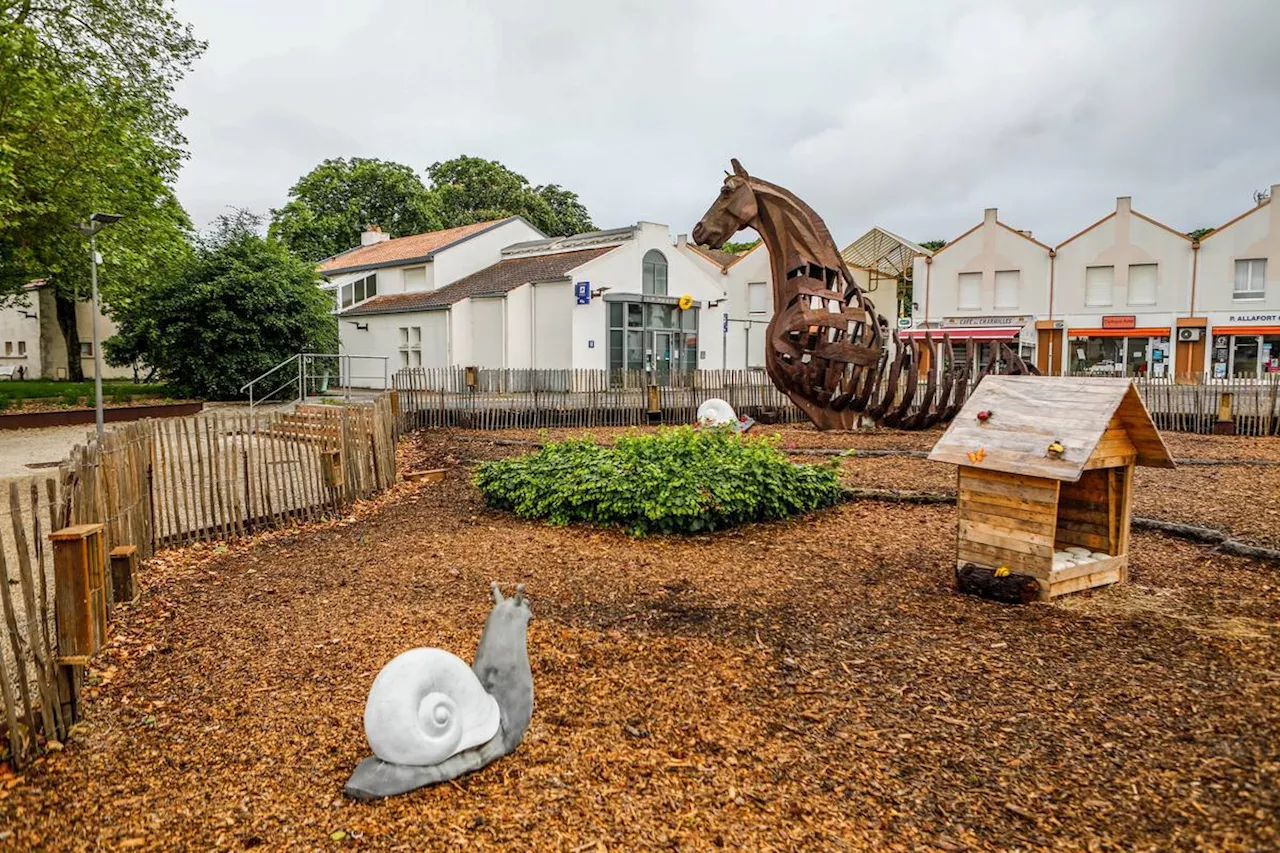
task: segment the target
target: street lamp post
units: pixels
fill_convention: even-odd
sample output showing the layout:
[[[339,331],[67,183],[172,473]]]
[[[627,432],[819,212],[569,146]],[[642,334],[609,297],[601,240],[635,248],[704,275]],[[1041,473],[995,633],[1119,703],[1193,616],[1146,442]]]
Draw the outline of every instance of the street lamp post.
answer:
[[[121,220],[124,216],[116,214],[92,213],[87,223],[78,224],[76,228],[83,234],[89,237],[91,257],[92,329],[92,340],[95,377],[95,420],[97,434],[100,440],[104,434],[104,412],[102,388],[102,376],[103,372],[98,318],[100,309],[96,270],[99,261],[96,249],[96,234],[104,228]],[[68,358],[74,357],[68,353]],[[76,352],[75,357],[80,357]]]

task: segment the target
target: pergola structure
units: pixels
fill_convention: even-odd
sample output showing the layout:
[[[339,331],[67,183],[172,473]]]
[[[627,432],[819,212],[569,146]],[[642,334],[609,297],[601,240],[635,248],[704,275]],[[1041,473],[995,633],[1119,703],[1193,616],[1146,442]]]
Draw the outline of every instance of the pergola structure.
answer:
[[[841,256],[847,263],[868,269],[871,277],[871,291],[876,290],[878,281],[889,279],[902,283],[910,278],[915,258],[920,255],[933,256],[931,251],[882,228],[876,225],[841,251]]]

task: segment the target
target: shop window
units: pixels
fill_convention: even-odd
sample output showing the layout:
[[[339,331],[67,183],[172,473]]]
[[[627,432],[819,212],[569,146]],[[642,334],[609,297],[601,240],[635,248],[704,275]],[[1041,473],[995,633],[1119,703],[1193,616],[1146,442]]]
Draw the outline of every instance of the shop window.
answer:
[[[1230,375],[1234,378],[1254,378],[1258,377],[1259,357],[1259,337],[1250,335],[1248,336],[1242,335],[1233,337],[1231,357],[1231,371]]]
[[[1090,306],[1112,306],[1114,282],[1114,266],[1094,266],[1086,268],[1085,295],[1085,305]]]
[[[1128,292],[1128,304],[1136,306],[1151,305],[1156,304],[1158,264],[1129,265]]]
[[[748,309],[751,314],[765,314],[769,312],[771,307],[771,295],[769,291],[767,282],[749,282],[748,287]]]
[[[642,270],[642,290],[643,294],[660,295],[668,295],[667,283],[668,269],[667,262],[664,255],[656,249],[651,249],[644,255]]]
[[[998,309],[1014,309],[1018,307],[1018,298],[1020,286],[1020,270],[1005,270],[995,272],[994,307]]]
[[[970,273],[959,273],[958,280],[957,309],[962,310],[979,310],[981,306],[981,290],[982,274],[975,272]]]
[[[660,379],[675,370],[692,370],[697,368],[698,322],[698,308],[682,311],[675,306],[668,305],[614,302],[608,305],[608,366],[613,384],[623,384],[623,371],[654,371]]]
[[[1266,335],[1261,338],[1260,355],[1260,370],[1263,375],[1275,375],[1280,374],[1280,335]]]
[[[1237,300],[1259,300],[1265,297],[1266,259],[1247,259],[1235,261],[1235,283],[1233,297]]]

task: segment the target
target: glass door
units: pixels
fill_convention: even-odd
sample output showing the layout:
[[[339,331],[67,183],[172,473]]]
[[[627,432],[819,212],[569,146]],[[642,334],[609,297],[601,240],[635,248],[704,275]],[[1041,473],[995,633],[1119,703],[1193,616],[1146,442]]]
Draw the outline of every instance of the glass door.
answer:
[[[668,384],[672,366],[673,348],[673,332],[656,332],[652,332],[653,340],[652,349],[653,359],[652,366],[656,384],[664,386]]]
[[[1238,336],[1232,338],[1230,377],[1235,378],[1258,378],[1259,356],[1259,337],[1251,335]]]

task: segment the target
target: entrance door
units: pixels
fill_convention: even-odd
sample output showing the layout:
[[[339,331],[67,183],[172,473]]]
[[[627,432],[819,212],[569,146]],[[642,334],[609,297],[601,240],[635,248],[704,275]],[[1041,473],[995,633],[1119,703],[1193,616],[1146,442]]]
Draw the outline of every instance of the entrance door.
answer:
[[[672,367],[673,349],[673,332],[653,332],[653,343],[652,347],[653,359],[652,367],[655,375],[655,383],[664,386],[668,384],[670,372]]]

